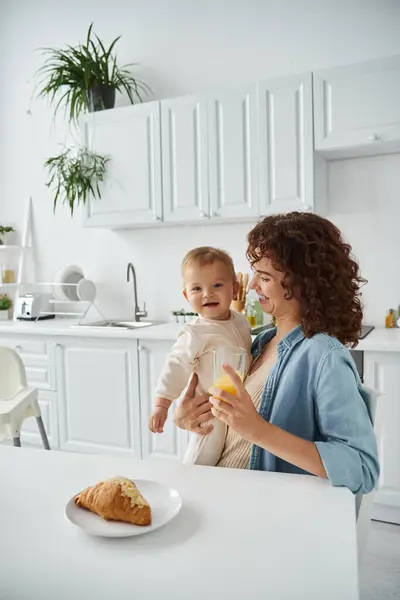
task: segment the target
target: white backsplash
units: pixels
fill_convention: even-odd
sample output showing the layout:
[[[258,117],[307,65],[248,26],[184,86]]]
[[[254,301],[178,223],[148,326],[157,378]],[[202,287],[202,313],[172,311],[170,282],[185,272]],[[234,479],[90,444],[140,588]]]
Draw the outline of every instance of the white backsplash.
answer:
[[[141,75],[152,87],[157,98],[187,94],[264,78],[283,76],[400,53],[399,19],[400,3],[387,0],[349,1],[339,8],[337,0],[268,1],[204,0],[195,3],[178,0],[115,0],[112,4],[90,0],[84,1],[40,0],[27,4],[20,0],[1,5],[0,32],[0,74],[5,86],[0,98],[0,220],[22,229],[27,199],[31,194],[34,201],[35,248],[39,267],[38,276],[48,280],[63,266],[69,263],[82,265],[87,276],[105,284],[100,300],[108,316],[131,316],[133,302],[131,284],[126,283],[126,264],[132,260],[137,270],[140,305],[145,301],[151,318],[167,318],[171,309],[186,306],[181,294],[180,262],[187,249],[198,245],[211,244],[230,251],[239,270],[246,270],[245,248],[249,224],[117,232],[83,229],[79,212],[72,221],[67,209],[60,207],[53,216],[51,195],[45,186],[47,177],[43,167],[44,160],[60,149],[59,144],[71,138],[65,126],[52,125],[52,114],[45,102],[30,103],[34,83],[33,75],[40,62],[39,47],[72,44],[82,39],[90,22],[95,20],[95,29],[107,43],[122,33],[118,56],[121,62],[139,61]],[[365,289],[366,322],[382,325],[386,307],[396,307],[400,299],[400,213],[399,190],[400,155],[331,162],[329,217],[343,229],[361,263],[363,274],[370,281]]]

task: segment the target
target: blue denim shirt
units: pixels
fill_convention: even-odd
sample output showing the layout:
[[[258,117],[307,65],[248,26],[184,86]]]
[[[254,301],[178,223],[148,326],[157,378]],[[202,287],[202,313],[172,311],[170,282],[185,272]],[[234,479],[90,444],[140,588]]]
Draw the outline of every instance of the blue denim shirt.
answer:
[[[350,353],[336,338],[323,334],[317,334],[310,338],[306,338],[301,327],[297,327],[278,343],[277,349],[278,359],[266,382],[262,397],[259,413],[267,421],[295,435],[315,443],[332,486],[345,486],[356,494],[365,494],[373,489],[379,477],[379,466],[376,440],[366,405],[363,399],[360,379]],[[256,446],[252,446],[249,469],[300,474],[307,472]],[[255,359],[275,335],[276,328],[261,333],[253,342],[252,353]]]

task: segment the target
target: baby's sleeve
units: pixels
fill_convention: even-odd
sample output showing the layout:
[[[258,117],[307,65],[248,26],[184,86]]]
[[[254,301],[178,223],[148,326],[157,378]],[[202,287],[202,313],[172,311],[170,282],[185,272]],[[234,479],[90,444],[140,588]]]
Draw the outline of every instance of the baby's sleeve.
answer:
[[[200,354],[200,345],[198,337],[194,333],[191,327],[184,327],[179,334],[178,338],[167,357],[165,364],[159,377],[155,392],[155,396],[173,401],[179,397],[186,386],[190,376],[194,370],[197,358]]]

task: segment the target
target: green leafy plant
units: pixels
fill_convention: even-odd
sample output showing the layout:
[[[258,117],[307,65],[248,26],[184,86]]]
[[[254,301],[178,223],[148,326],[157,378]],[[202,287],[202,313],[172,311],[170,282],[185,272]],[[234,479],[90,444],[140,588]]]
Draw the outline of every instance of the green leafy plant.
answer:
[[[126,93],[131,103],[142,102],[142,95],[151,91],[148,85],[132,75],[128,68],[138,64],[134,62],[118,68],[116,56],[112,53],[121,35],[114,39],[110,46],[106,48],[98,36],[92,32],[93,22],[89,27],[85,44],[80,44],[75,47],[68,45],[63,49],[59,48],[41,48],[46,58],[43,66],[36,72],[40,79],[38,85],[40,97],[49,97],[51,103],[54,107],[54,114],[64,103],[66,113],[70,122],[76,122],[80,114],[87,110],[91,111],[114,107],[115,98],[115,90]]]
[[[68,149],[57,156],[47,159],[45,165],[49,170],[50,178],[46,185],[55,192],[53,206],[54,212],[59,200],[69,205],[72,217],[76,205],[85,204],[90,194],[95,198],[101,198],[100,188],[99,184],[103,182],[106,171],[106,166],[109,159],[91,152],[89,150],[80,148],[81,149]]]
[[[12,306],[12,302],[8,295],[4,294],[5,295],[0,295],[0,310],[9,310]]]
[[[14,232],[14,231],[13,227],[9,226],[4,226],[0,225],[0,245],[4,245],[4,236],[9,233]]]

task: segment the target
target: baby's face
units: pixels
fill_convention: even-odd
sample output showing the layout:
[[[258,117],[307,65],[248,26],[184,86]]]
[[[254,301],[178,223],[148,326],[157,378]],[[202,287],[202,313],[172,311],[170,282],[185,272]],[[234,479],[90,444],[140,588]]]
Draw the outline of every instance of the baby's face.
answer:
[[[223,320],[229,318],[230,305],[236,292],[235,283],[232,279],[232,273],[225,264],[219,261],[215,261],[214,263],[202,266],[195,265],[187,267],[184,274],[184,284],[185,282],[184,294],[194,311],[206,318],[218,320]]]

